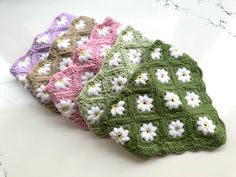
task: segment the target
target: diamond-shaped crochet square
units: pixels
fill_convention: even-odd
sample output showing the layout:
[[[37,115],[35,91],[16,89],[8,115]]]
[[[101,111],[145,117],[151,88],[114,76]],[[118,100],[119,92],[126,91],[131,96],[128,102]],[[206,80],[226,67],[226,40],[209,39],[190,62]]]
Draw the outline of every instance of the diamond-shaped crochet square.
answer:
[[[96,25],[93,30],[91,34],[89,42],[85,45],[81,47],[77,48],[73,58],[73,64],[72,64],[62,72],[59,72],[52,76],[50,81],[46,89],[51,98],[59,112],[65,117],[79,124],[81,128],[87,128],[87,127],[80,115],[79,108],[74,102],[76,98],[79,94],[81,90],[88,80],[92,78],[99,70],[106,52],[109,49],[113,46],[116,40],[117,36],[117,30],[121,24],[109,17],[107,17],[104,22]],[[84,122],[82,123],[78,122]]]
[[[93,102],[95,108],[92,109],[87,113],[94,116],[100,114],[99,125],[105,134],[135,154],[144,158],[148,158],[159,155],[164,155],[172,153],[179,154],[185,151],[213,150],[226,142],[226,132],[224,124],[220,119],[206,91],[205,85],[202,79],[202,72],[195,61],[186,54],[178,51],[169,45],[157,40],[145,53],[147,54],[143,65],[141,65],[127,82],[125,91],[120,93],[111,99],[102,107],[103,111],[98,114],[97,106],[101,104],[100,102]]]
[[[34,41],[31,47],[26,54],[22,57],[16,60],[16,61],[12,66],[10,70],[11,74],[16,77],[18,81],[22,83],[26,88],[27,86],[26,77],[28,74],[38,62],[46,59],[48,55],[49,50],[52,43],[55,39],[56,38],[66,32],[69,27],[71,23],[76,17],[72,15],[66,13],[62,13],[55,17],[54,19],[48,30],[44,32],[37,35],[34,39]]]
[[[150,45],[150,42],[142,37],[141,33],[132,28],[133,27],[127,26],[121,33],[116,43],[112,49],[108,52],[103,63],[102,68],[96,76],[87,82],[80,94],[79,98],[77,99],[77,103],[80,108],[81,115],[84,119],[89,127],[89,129],[95,133],[100,136],[104,136],[106,132],[100,128],[104,128],[99,124],[99,118],[101,111],[105,109],[106,103],[109,100],[115,97],[120,91],[124,90],[127,81],[132,74],[139,66],[143,62],[144,54],[145,49]],[[91,109],[96,111],[92,117]]]
[[[47,59],[38,63],[37,65],[30,73],[27,77],[28,82],[32,90],[33,94],[39,101],[41,103],[53,111],[58,112],[54,105],[50,98],[49,94],[45,90],[47,85],[52,75],[67,68],[72,61],[73,53],[77,46],[78,46],[87,41],[83,40],[89,36],[95,24],[94,19],[84,16],[80,16],[74,20],[68,30],[68,32],[63,35],[55,40],[50,48],[49,55]]]

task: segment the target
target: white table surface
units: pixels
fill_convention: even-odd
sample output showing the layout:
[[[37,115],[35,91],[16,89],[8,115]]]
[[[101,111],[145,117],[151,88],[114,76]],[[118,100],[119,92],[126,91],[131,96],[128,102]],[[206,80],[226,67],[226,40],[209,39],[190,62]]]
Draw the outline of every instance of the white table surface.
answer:
[[[0,134],[0,177],[101,177],[132,176],[139,177],[143,176],[154,177],[236,177],[236,171],[236,78],[236,38],[229,34],[225,30],[215,27],[196,14],[200,14],[216,21],[222,17],[228,21],[227,29],[236,34],[236,16],[224,17],[223,12],[219,13],[219,7],[207,8],[204,1],[215,3],[215,0],[190,0],[185,6],[193,10],[190,14],[177,11],[172,7],[164,7],[161,3],[154,0],[102,0],[98,1],[92,0],[82,0],[78,1],[62,0],[53,1],[39,0],[35,1],[25,0],[0,0]],[[183,50],[194,58],[199,64],[203,71],[208,93],[212,100],[227,128],[227,143],[216,151],[210,152],[201,151],[196,153],[188,152],[181,155],[169,155],[165,157],[142,160],[136,157],[109,139],[101,139],[87,131],[83,131],[69,123],[60,116],[49,111],[38,103],[9,73],[9,69],[14,60],[26,53],[32,42],[33,37],[38,33],[47,29],[53,17],[64,11],[80,15],[87,15],[102,19],[109,15],[123,23],[132,25],[141,31],[148,37],[154,39],[160,39]],[[236,11],[236,2],[232,0],[224,1],[224,7],[232,11]]]

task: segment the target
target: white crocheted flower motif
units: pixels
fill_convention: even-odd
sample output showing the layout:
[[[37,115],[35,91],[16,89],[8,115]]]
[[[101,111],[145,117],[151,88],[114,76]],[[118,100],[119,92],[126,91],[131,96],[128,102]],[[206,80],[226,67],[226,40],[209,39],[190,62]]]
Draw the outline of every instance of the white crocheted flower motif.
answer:
[[[159,60],[161,56],[161,48],[156,48],[151,54],[152,59],[157,60]]]
[[[121,61],[122,62],[121,58],[121,54],[118,52],[116,53],[115,53],[111,59],[109,61],[109,66],[110,68],[114,67],[118,67],[116,66],[120,65]]]
[[[124,106],[125,104],[125,102],[123,101],[119,101],[119,102],[112,105],[111,113],[113,115],[111,116],[122,115],[125,110]]]
[[[176,76],[177,76],[179,81],[184,82],[182,83],[190,82],[191,77],[190,72],[189,70],[184,67],[183,68],[179,68],[177,72],[176,71]]]
[[[199,98],[199,95],[198,95],[193,92],[187,92],[187,94],[185,98],[187,102],[188,105],[194,108],[197,107],[199,107],[200,102],[201,102]]]
[[[112,91],[113,89],[116,93],[124,89],[125,85],[127,82],[127,78],[123,77],[119,75],[119,76],[114,78],[112,82],[112,86],[113,84],[112,89]]]
[[[204,117],[199,117],[197,123],[198,127],[198,131],[200,131],[205,135],[210,134],[214,134],[216,127],[213,123],[212,120],[208,119],[205,115]]]
[[[89,39],[87,36],[82,36],[79,41],[76,42],[78,47],[80,47],[88,43]]]
[[[172,92],[166,92],[166,96],[165,94],[164,99],[166,101],[165,106],[170,110],[179,108],[179,107],[182,103],[180,100],[179,96],[175,94]]]
[[[92,59],[92,56],[90,51],[88,50],[81,50],[80,53],[79,58],[78,58],[80,63],[83,63],[89,60],[90,59]]]
[[[110,34],[109,29],[109,27],[104,27],[100,29],[97,29],[97,32],[100,37],[105,37],[109,35]]]
[[[136,64],[140,64],[141,60],[142,60],[141,55],[142,57],[141,50],[139,49],[129,49],[128,52],[128,59],[129,59],[131,63]]]
[[[178,50],[174,47],[170,47],[169,49],[170,55],[176,59],[181,56],[183,56],[183,52]]]
[[[42,75],[46,75],[49,74],[50,70],[51,72],[51,64],[44,64],[43,66],[38,69],[38,74],[42,76]]]
[[[175,121],[171,121],[171,123],[169,125],[169,135],[173,137],[174,139],[179,137],[183,137],[182,136],[185,131],[183,127],[184,127],[184,125],[181,121],[177,120]]]
[[[156,130],[157,132],[157,127],[153,126],[153,124],[151,123],[147,124],[143,124],[141,128],[140,129],[141,133],[141,137],[147,142],[150,142],[154,140],[154,139],[157,135]]]
[[[62,17],[57,19],[56,21],[57,25],[62,26],[66,25],[68,21],[68,18],[66,16],[62,16]]]
[[[31,66],[30,59],[30,57],[26,57],[26,58],[19,62],[18,65],[19,68],[26,68],[30,66]]]
[[[46,60],[49,55],[49,53],[47,52],[43,52],[45,53],[41,53],[39,57],[40,61],[45,60]]]
[[[115,140],[116,143],[119,144],[123,145],[131,139],[128,137],[129,131],[123,128],[124,127],[120,127],[118,128],[113,128],[113,129],[109,134],[111,138],[111,139]]]
[[[157,80],[158,80],[162,83],[168,83],[170,79],[169,75],[168,77],[168,72],[164,69],[157,69],[157,70],[155,74],[157,78]]]
[[[94,75],[94,73],[92,72],[85,72],[81,77],[82,86],[83,85],[85,85]]]
[[[67,77],[63,77],[65,78],[58,79],[55,83],[54,85],[57,90],[59,90],[67,88],[70,84],[70,82],[69,82],[71,79]]]
[[[124,35],[123,34],[122,39],[126,42],[130,42],[134,39],[133,32],[130,31],[128,32]]]
[[[92,106],[90,110],[88,111],[88,115],[87,120],[91,122],[90,123],[94,124],[95,123],[99,121],[99,118],[103,111],[104,110],[102,110],[97,106]]]
[[[68,48],[70,45],[70,39],[64,39],[60,40],[61,39],[57,40],[57,46],[60,50]]]
[[[76,24],[75,25],[75,26],[77,30],[81,30],[82,29],[86,26],[84,21],[82,20],[81,20]]]
[[[148,79],[147,73],[140,73],[142,74],[138,75],[135,81],[136,84],[138,85],[142,84],[145,85],[147,83]]]
[[[19,83],[20,82],[22,85],[23,83],[24,88],[27,88],[29,85],[26,78],[28,76],[24,74],[19,74],[21,75],[17,75],[17,79]]]
[[[100,56],[104,58],[109,49],[111,49],[111,46],[109,45],[102,45],[102,46],[99,51],[100,51]]]
[[[62,58],[60,63],[59,64],[60,71],[64,71],[72,62],[72,59],[69,57],[65,57],[63,58]]]
[[[73,100],[67,99],[63,100],[59,100],[61,101],[55,105],[58,110],[62,115],[64,117],[69,118],[71,117],[74,112],[75,114],[75,108],[74,110],[75,103],[73,102],[71,101]]]
[[[36,42],[39,44],[44,44],[42,43],[46,44],[49,43],[49,36],[45,34],[44,35],[40,35],[37,39]]]
[[[136,102],[137,104],[137,109],[142,112],[150,112],[153,107],[153,103],[152,105],[153,99],[149,97],[145,94],[146,95],[141,96],[140,94]]]
[[[36,89],[36,97],[40,99],[41,101],[41,102],[45,103],[49,101],[50,101],[50,96],[46,91],[46,86],[42,84],[41,84],[39,88]]]
[[[101,91],[102,91],[100,87],[102,85],[100,84],[92,84],[94,85],[90,85],[88,89],[88,95],[91,96],[95,96],[99,95]]]

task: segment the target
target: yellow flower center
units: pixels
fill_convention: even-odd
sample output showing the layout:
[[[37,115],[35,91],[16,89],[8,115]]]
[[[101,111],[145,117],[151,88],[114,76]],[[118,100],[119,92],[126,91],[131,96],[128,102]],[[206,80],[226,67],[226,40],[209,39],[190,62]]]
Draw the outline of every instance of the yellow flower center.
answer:
[[[208,128],[208,124],[206,123],[204,123],[204,127]]]
[[[63,106],[62,110],[65,112],[69,110],[70,107],[67,105],[68,106]]]
[[[112,107],[113,108],[117,108],[117,104],[113,104]]]
[[[122,135],[123,134],[119,133],[116,135],[116,139],[121,139],[122,137]]]

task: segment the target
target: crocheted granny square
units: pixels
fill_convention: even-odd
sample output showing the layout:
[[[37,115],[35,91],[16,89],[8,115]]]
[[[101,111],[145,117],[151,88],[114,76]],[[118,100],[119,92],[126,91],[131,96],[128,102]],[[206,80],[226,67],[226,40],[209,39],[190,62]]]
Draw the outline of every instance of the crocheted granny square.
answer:
[[[46,90],[50,96],[59,112],[65,117],[79,124],[81,128],[87,128],[86,124],[80,115],[79,108],[74,102],[76,98],[79,94],[81,90],[88,80],[92,78],[99,70],[106,52],[109,49],[113,46],[116,40],[117,36],[117,29],[119,29],[120,24],[111,18],[107,17],[104,22],[95,26],[91,34],[89,42],[85,45],[77,49],[74,55],[73,62],[70,66],[63,71],[58,73],[52,76],[50,81],[47,86]]]
[[[57,37],[62,35],[66,32],[69,27],[71,23],[76,17],[67,13],[62,13],[55,17],[48,30],[44,32],[37,35],[34,39],[32,46],[24,56],[16,60],[16,61],[12,66],[10,70],[11,74],[16,77],[19,82],[20,82],[26,87],[28,86],[27,82],[26,77],[28,74],[38,62],[46,59],[47,58],[49,49],[52,43],[55,39]]]
[[[144,53],[145,49],[151,44],[148,40],[142,37],[141,33],[132,28],[133,27],[127,26],[122,32],[113,48],[108,52],[105,58],[102,68],[97,75],[86,84],[80,94],[77,100],[77,104],[79,105],[81,114],[84,119],[89,127],[89,129],[97,134],[97,135],[102,136],[106,135],[106,132],[100,124],[101,112],[105,109],[107,100],[114,98],[120,91],[124,90],[126,84],[129,78],[132,74],[140,65],[143,61]]]
[[[57,112],[57,110],[54,105],[54,104],[51,100],[50,96],[45,90],[48,83],[52,75],[60,71],[63,71],[72,62],[72,58],[74,50],[79,46],[87,42],[90,34],[95,24],[93,19],[85,16],[81,16],[72,21],[67,33],[64,34],[60,37],[55,40],[51,46],[47,60],[41,61],[37,65],[30,73],[27,77],[28,82],[33,94],[39,101],[41,103],[53,111]]]
[[[146,51],[146,62],[136,70],[131,79],[127,81],[126,89],[115,97],[109,100],[105,107],[100,107],[99,102],[90,109],[88,115],[95,117],[99,109],[101,114],[99,122],[103,130],[117,143],[123,146],[135,154],[144,158],[149,158],[158,155],[165,155],[170,153],[179,154],[185,151],[213,150],[226,142],[226,132],[224,124],[220,119],[214,107],[210,98],[207,94],[205,85],[202,79],[202,72],[195,61],[185,54],[168,45],[158,40]]]

